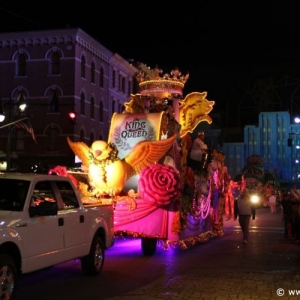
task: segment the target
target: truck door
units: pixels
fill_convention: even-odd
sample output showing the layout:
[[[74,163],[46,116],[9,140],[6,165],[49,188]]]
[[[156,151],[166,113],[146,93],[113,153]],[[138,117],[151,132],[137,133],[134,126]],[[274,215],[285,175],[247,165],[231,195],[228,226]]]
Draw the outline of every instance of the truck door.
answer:
[[[63,203],[63,207],[58,213],[59,218],[63,220],[64,240],[64,247],[69,248],[83,245],[87,242],[89,233],[91,229],[89,226],[89,215],[87,209],[83,208],[79,205],[77,195],[75,192],[73,187],[69,181],[62,181],[56,180],[55,183]]]
[[[40,256],[43,254],[52,255],[57,251],[63,249],[64,245],[63,240],[63,231],[64,229],[61,223],[58,214],[53,216],[40,216],[29,218],[28,225],[28,254],[29,258],[33,258],[35,256]],[[51,181],[40,181],[35,183],[35,184],[30,205],[36,206],[37,205],[43,205],[43,202],[57,202],[57,198],[54,193],[53,184]],[[44,256],[43,260],[47,260],[47,256]]]

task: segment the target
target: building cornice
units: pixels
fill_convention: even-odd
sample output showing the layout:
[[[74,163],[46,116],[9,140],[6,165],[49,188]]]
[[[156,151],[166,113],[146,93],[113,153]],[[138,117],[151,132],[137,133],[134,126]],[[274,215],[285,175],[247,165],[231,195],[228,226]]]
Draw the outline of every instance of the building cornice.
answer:
[[[57,46],[63,44],[68,45],[77,43],[83,47],[87,51],[92,53],[106,62],[109,63],[112,53],[101,44],[92,37],[79,28],[75,29],[69,29],[38,31],[28,31],[20,32],[4,33],[0,33],[0,48],[19,47],[17,48],[24,47],[40,45],[55,45]]]

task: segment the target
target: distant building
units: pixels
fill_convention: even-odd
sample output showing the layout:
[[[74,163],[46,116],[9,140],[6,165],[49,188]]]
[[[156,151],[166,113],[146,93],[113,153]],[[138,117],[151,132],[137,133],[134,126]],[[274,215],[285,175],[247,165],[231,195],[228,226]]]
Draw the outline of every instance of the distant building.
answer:
[[[243,141],[235,142],[229,142],[231,139],[227,139],[228,142],[219,143],[218,148],[224,153],[226,158],[225,162],[232,177],[233,178],[241,174],[246,162],[247,157],[253,154],[260,155],[263,159],[263,166],[265,170],[270,172],[275,175],[278,180],[282,182],[298,182],[300,185],[300,124],[291,124],[291,118],[289,112],[285,111],[276,111],[274,112],[261,112],[258,117],[258,126],[252,125],[245,126],[243,130]],[[214,138],[214,133],[217,129],[205,128],[207,139]],[[230,135],[230,132],[237,132],[239,131],[233,128],[232,131],[228,129],[219,135]]]

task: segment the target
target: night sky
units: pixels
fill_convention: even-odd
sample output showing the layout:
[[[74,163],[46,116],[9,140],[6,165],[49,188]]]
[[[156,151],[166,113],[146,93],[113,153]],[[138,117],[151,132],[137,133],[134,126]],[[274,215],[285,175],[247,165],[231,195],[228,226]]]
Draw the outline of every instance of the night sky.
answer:
[[[61,2],[54,1],[32,5],[22,2],[18,4],[7,2],[0,4],[0,32],[67,28],[81,28],[111,51],[116,52],[126,59],[133,59],[138,62],[143,62],[152,68],[157,66],[167,73],[177,67],[184,74],[189,73],[190,77],[184,89],[185,94],[196,91],[200,92],[207,91],[209,100],[216,100],[215,108],[220,111],[233,111],[244,96],[248,86],[253,87],[259,80],[265,82],[270,77],[274,83],[286,76],[300,78],[299,70],[300,52],[300,1],[283,0],[279,1],[230,1],[194,1],[186,0],[181,2],[155,1],[141,2],[141,8],[136,1],[124,1],[107,3],[93,2],[87,7],[85,2],[76,3],[68,9],[59,7]],[[287,110],[290,106],[289,101],[284,101],[275,107],[265,105],[264,109]]]

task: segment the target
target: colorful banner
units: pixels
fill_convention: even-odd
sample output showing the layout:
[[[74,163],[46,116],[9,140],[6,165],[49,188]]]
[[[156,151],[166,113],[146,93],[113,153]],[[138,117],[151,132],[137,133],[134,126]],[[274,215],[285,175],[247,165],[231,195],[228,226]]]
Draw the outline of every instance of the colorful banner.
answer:
[[[162,117],[164,112],[159,113],[131,114],[121,114],[115,113],[112,118],[108,140],[109,143],[113,143],[117,147],[118,153],[118,158],[123,159],[138,142],[146,140],[159,140],[161,136]]]

